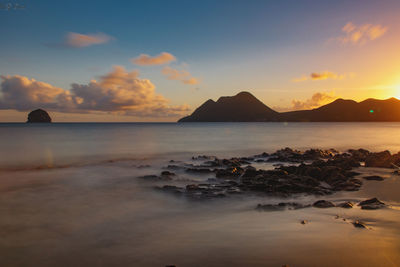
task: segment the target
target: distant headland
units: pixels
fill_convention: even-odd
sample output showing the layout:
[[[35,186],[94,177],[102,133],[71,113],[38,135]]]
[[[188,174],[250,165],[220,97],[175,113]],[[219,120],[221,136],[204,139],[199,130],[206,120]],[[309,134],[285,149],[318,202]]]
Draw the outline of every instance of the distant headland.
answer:
[[[36,110],[31,111],[28,115],[27,123],[51,123],[52,121],[52,120],[48,113],[44,110],[40,109],[36,109]]]
[[[361,102],[357,102],[353,100],[338,99],[328,104],[315,109],[286,112],[277,112],[267,106],[255,97],[250,92],[241,92],[234,96],[228,96],[220,97],[216,102],[210,99],[197,108],[191,115],[180,119],[178,122],[377,122],[400,121],[400,100],[393,98],[383,100],[371,99],[367,99]]]

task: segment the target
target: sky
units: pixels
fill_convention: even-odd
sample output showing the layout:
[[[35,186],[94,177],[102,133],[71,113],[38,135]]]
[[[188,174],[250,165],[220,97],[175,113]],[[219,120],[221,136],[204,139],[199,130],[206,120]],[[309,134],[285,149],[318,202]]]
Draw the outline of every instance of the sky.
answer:
[[[111,121],[172,121],[189,114],[206,100],[233,95],[241,91],[249,91],[267,105],[279,111],[315,108],[339,98],[361,101],[367,98],[383,99],[400,96],[400,0],[372,1],[368,0],[336,1],[285,0],[275,1],[260,0],[144,1],[68,1],[0,0],[0,122],[24,122],[29,111],[38,108],[48,110],[54,121]]]

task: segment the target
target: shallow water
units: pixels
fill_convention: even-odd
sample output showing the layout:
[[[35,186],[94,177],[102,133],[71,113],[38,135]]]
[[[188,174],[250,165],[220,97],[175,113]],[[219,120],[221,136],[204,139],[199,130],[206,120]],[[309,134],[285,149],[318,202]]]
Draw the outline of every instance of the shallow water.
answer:
[[[387,209],[368,211],[356,207],[350,210],[338,208],[323,209],[309,208],[291,211],[261,212],[254,210],[257,203],[277,203],[283,201],[295,201],[307,204],[319,199],[312,196],[297,196],[292,199],[281,199],[262,196],[243,195],[208,201],[190,201],[154,190],[154,186],[173,183],[177,185],[206,180],[211,175],[191,175],[180,172],[173,182],[146,182],[136,177],[147,174],[158,174],[170,159],[188,161],[193,155],[210,154],[226,157],[239,155],[246,156],[287,146],[301,149],[313,147],[343,149],[364,147],[374,151],[386,149],[396,152],[400,150],[399,123],[354,124],[338,123],[283,124],[275,123],[243,123],[201,124],[60,124],[46,125],[0,124],[1,167],[0,178],[0,266],[164,266],[171,263],[180,266],[279,266],[286,264],[293,266],[400,266],[400,176],[393,175],[390,170],[359,168],[363,175],[373,172],[384,176],[386,181],[365,181],[360,191],[338,193],[325,198],[335,201],[351,200],[355,202],[371,197],[377,197],[391,206]],[[364,221],[369,229],[357,229],[350,223],[355,220]],[[308,220],[309,224],[301,225],[300,220]],[[264,168],[272,168],[272,164],[265,164]]]
[[[287,146],[292,148],[305,149],[312,147],[344,149],[361,147],[375,151],[388,149],[394,152],[400,151],[400,123],[180,123],[58,123],[48,124],[0,123],[0,167],[5,168],[11,167],[42,166],[47,166],[84,163],[97,161],[103,159],[133,159],[171,157],[184,153],[188,155],[210,153],[219,156],[249,155],[266,151],[273,151]]]

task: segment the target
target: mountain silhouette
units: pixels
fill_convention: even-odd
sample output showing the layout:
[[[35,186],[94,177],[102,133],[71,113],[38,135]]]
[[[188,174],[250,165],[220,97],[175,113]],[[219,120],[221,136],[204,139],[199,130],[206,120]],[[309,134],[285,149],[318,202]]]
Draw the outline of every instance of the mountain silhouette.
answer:
[[[266,121],[289,122],[354,122],[358,121],[362,122],[395,121],[400,121],[400,100],[393,98],[384,100],[368,99],[361,102],[357,102],[353,100],[338,99],[328,104],[315,109],[286,112],[279,113],[271,109],[260,101],[249,92],[242,92],[234,96],[228,97],[220,97],[217,102],[210,99],[198,108],[190,115],[179,120],[179,122],[268,122]]]
[[[231,97],[220,97],[217,102],[210,99],[208,100],[198,108],[190,115],[179,120],[179,122],[206,121],[207,122],[232,122],[255,121],[270,121],[276,119],[279,113],[271,109],[248,92],[241,92],[236,95]]]

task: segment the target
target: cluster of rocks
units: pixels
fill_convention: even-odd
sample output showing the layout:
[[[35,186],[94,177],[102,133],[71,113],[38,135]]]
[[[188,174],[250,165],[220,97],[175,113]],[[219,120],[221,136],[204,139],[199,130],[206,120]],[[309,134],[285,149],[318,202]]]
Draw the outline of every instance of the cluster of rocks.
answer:
[[[293,202],[284,202],[276,204],[258,204],[256,209],[262,211],[278,211],[287,209],[292,210],[311,207],[320,208],[328,208],[337,207],[349,209],[354,207],[354,203],[348,201],[340,203],[335,205],[333,202],[325,200],[319,200],[311,204],[304,204]],[[386,204],[376,198],[372,198],[359,202],[358,205],[361,209],[370,210],[380,209],[386,207]]]
[[[316,149],[307,150],[303,152],[286,147],[271,154],[265,153],[248,157],[239,157],[228,159],[220,159],[216,157],[203,155],[192,158],[192,163],[185,163],[170,161],[171,164],[165,167],[169,171],[164,171],[159,175],[148,175],[140,177],[147,180],[170,181],[175,174],[171,170],[200,175],[213,175],[205,182],[183,186],[167,185],[157,187],[159,190],[196,199],[220,197],[240,193],[258,193],[284,197],[296,194],[326,195],[339,191],[356,191],[361,187],[362,181],[355,177],[360,174],[352,170],[359,166],[387,167],[395,167],[400,158],[400,154],[391,155],[388,151],[373,153],[364,149],[350,150],[342,154],[333,149],[326,150]],[[280,164],[274,169],[267,170],[257,169],[250,164],[260,162],[267,162],[288,163],[289,165]],[[366,176],[365,179],[378,181],[383,180],[381,176]]]
[[[293,210],[312,207],[319,208],[328,208],[337,207],[349,209],[349,208],[353,208],[354,204],[348,201],[340,203],[335,205],[333,202],[325,200],[319,200],[311,204],[303,204],[295,202],[283,202],[276,204],[258,204],[255,210],[262,211],[274,211]],[[361,209],[370,210],[374,210],[383,208],[387,206],[386,204],[376,198],[372,198],[359,202],[358,205]],[[367,229],[368,228],[364,222],[357,220],[350,223],[357,228]],[[300,223],[304,225],[310,223],[306,220],[301,220]],[[342,221],[347,221],[344,217]],[[337,214],[336,219],[340,218]]]

